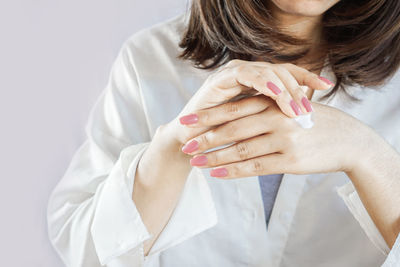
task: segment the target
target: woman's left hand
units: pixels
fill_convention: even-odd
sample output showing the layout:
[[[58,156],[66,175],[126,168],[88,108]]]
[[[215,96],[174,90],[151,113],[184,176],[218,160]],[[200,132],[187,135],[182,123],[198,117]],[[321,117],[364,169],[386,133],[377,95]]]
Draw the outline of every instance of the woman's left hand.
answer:
[[[361,160],[363,151],[368,148],[368,142],[371,133],[371,129],[355,118],[335,108],[313,102],[314,111],[312,115],[314,126],[308,129],[302,128],[295,120],[284,115],[273,101],[264,96],[257,96],[253,99],[258,103],[257,98],[264,97],[266,109],[258,113],[243,117],[239,115],[246,107],[238,104],[234,109],[236,120],[232,120],[232,112],[221,112],[227,109],[222,105],[232,105],[232,102],[197,112],[199,119],[197,124],[189,127],[202,127],[206,124],[216,126],[210,130],[188,141],[185,150],[187,154],[195,156],[191,159],[191,165],[205,168],[218,167],[211,170],[211,176],[223,178],[232,178],[283,173],[299,174],[320,173],[342,171],[347,172],[352,170]],[[234,142],[231,146],[209,152],[205,151]],[[248,99],[246,103],[250,106],[252,100]],[[192,148],[190,152],[187,147]]]

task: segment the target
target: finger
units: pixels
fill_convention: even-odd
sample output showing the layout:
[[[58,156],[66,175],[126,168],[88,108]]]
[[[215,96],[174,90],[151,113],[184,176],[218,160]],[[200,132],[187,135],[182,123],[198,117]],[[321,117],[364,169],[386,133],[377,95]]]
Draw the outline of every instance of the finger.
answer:
[[[271,134],[264,134],[259,136],[258,136],[247,139],[225,148],[217,150],[203,154],[197,155],[190,160],[192,166],[204,167],[208,168],[222,165],[245,160],[252,158],[277,152],[281,149],[282,145],[280,144],[280,140],[275,135]]]
[[[237,64],[233,67],[228,68],[219,75],[213,82],[213,89],[217,99],[228,99],[240,94],[240,90],[234,90],[231,88],[236,88],[238,84],[248,87],[252,87],[263,94],[270,97],[277,102],[278,105],[284,114],[293,118],[302,114],[299,104],[291,97],[291,95],[277,75],[271,70],[271,64],[264,63],[264,65],[252,63],[243,63],[241,64]]]
[[[226,179],[244,177],[263,175],[275,174],[284,173],[290,173],[288,165],[285,161],[284,154],[276,153],[271,154],[254,158],[243,161],[232,163],[215,168],[210,170],[210,176]]]
[[[300,67],[293,64],[288,63],[286,64],[282,64],[293,76],[297,81],[299,85],[305,85],[315,90],[324,90],[332,88],[335,84],[333,82],[324,77],[319,76],[305,69]]]
[[[264,93],[265,89],[269,92],[273,92],[273,96],[270,98],[274,99],[284,114],[290,117],[296,117],[301,114],[300,108],[296,102],[293,98],[290,92],[286,87],[282,81],[271,69],[267,69],[258,67],[258,70],[260,73],[257,80],[254,83],[254,87]]]
[[[269,123],[265,122],[267,117],[265,111],[259,113],[235,120],[224,124],[208,131],[190,140],[183,146],[182,151],[187,154],[192,155],[197,154],[212,148],[238,141],[269,132],[274,127]]]
[[[263,67],[258,64],[243,63],[227,69],[213,81],[213,89],[217,99],[223,98],[228,99],[239,94],[241,92],[233,92],[232,88],[240,84],[244,86],[253,88],[276,101],[283,113],[290,117],[297,117],[296,112],[292,109],[293,104],[291,101],[292,99],[289,92],[288,92],[283,84],[266,63]]]
[[[293,76],[286,68],[277,66],[274,70],[275,73],[281,80],[285,85],[285,86],[290,93],[292,97],[297,104],[300,108],[303,114],[307,113],[312,112],[312,106],[305,93],[308,88],[307,86],[300,86],[297,81]]]
[[[216,106],[211,108],[199,110],[194,113],[184,116],[180,118],[181,123],[191,127],[202,127],[218,125],[224,123],[238,119],[249,115],[258,113],[264,110],[273,104],[273,100],[268,97],[264,95],[254,96],[245,98],[240,100],[230,102]]]

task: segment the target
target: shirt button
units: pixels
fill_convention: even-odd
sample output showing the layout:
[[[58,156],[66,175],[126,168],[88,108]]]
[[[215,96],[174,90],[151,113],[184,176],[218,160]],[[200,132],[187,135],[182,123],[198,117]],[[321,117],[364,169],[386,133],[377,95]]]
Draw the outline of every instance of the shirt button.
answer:
[[[246,212],[246,216],[248,219],[249,220],[255,220],[257,216],[257,212],[254,210],[247,210]]]
[[[286,212],[281,212],[279,216],[280,221],[283,223],[288,224],[290,220],[291,214],[290,212],[284,211]]]
[[[257,214],[256,210],[254,210],[251,212],[251,216],[252,220],[255,220],[257,218]]]

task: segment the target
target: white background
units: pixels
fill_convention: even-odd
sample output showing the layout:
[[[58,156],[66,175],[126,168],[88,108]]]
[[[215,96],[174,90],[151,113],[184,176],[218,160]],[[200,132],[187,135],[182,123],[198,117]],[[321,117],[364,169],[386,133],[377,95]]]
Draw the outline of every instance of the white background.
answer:
[[[59,267],[63,266],[48,240],[46,220],[46,207],[49,194],[66,170],[73,155],[84,139],[84,129],[90,109],[106,84],[111,65],[124,41],[132,34],[139,30],[184,12],[187,8],[187,0],[114,0],[110,1],[98,0],[70,0],[66,1],[54,0],[0,0],[0,178],[0,266],[15,267]]]

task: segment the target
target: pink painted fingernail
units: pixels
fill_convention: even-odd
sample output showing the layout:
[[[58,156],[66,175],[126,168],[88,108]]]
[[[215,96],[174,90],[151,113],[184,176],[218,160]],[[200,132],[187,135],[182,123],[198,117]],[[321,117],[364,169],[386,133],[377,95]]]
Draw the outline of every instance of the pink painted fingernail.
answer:
[[[291,100],[290,103],[291,106],[296,115],[298,115],[302,114],[302,113],[299,107],[295,101],[293,100]]]
[[[214,177],[224,177],[228,175],[228,172],[226,168],[215,168],[217,169],[213,169],[210,171],[210,175]]]
[[[271,82],[267,82],[267,86],[274,94],[279,95],[277,94],[281,93],[281,91],[275,84]]]
[[[204,155],[199,155],[201,156],[197,156],[193,157],[190,161],[190,164],[193,166],[202,166],[206,165],[208,161],[206,156]]]
[[[335,84],[328,79],[324,77],[320,76],[318,78],[323,81],[327,84],[330,85],[332,85]]]
[[[186,144],[182,147],[182,151],[185,153],[190,153],[196,151],[199,147],[199,145],[197,141],[196,140],[192,140],[192,141]]]
[[[305,97],[303,97],[301,101],[303,105],[307,111],[308,112],[309,112],[313,111],[310,101]]]
[[[198,115],[196,114],[188,114],[190,115],[183,116],[179,118],[181,124],[185,124],[183,125],[189,124],[193,124],[198,122]]]

